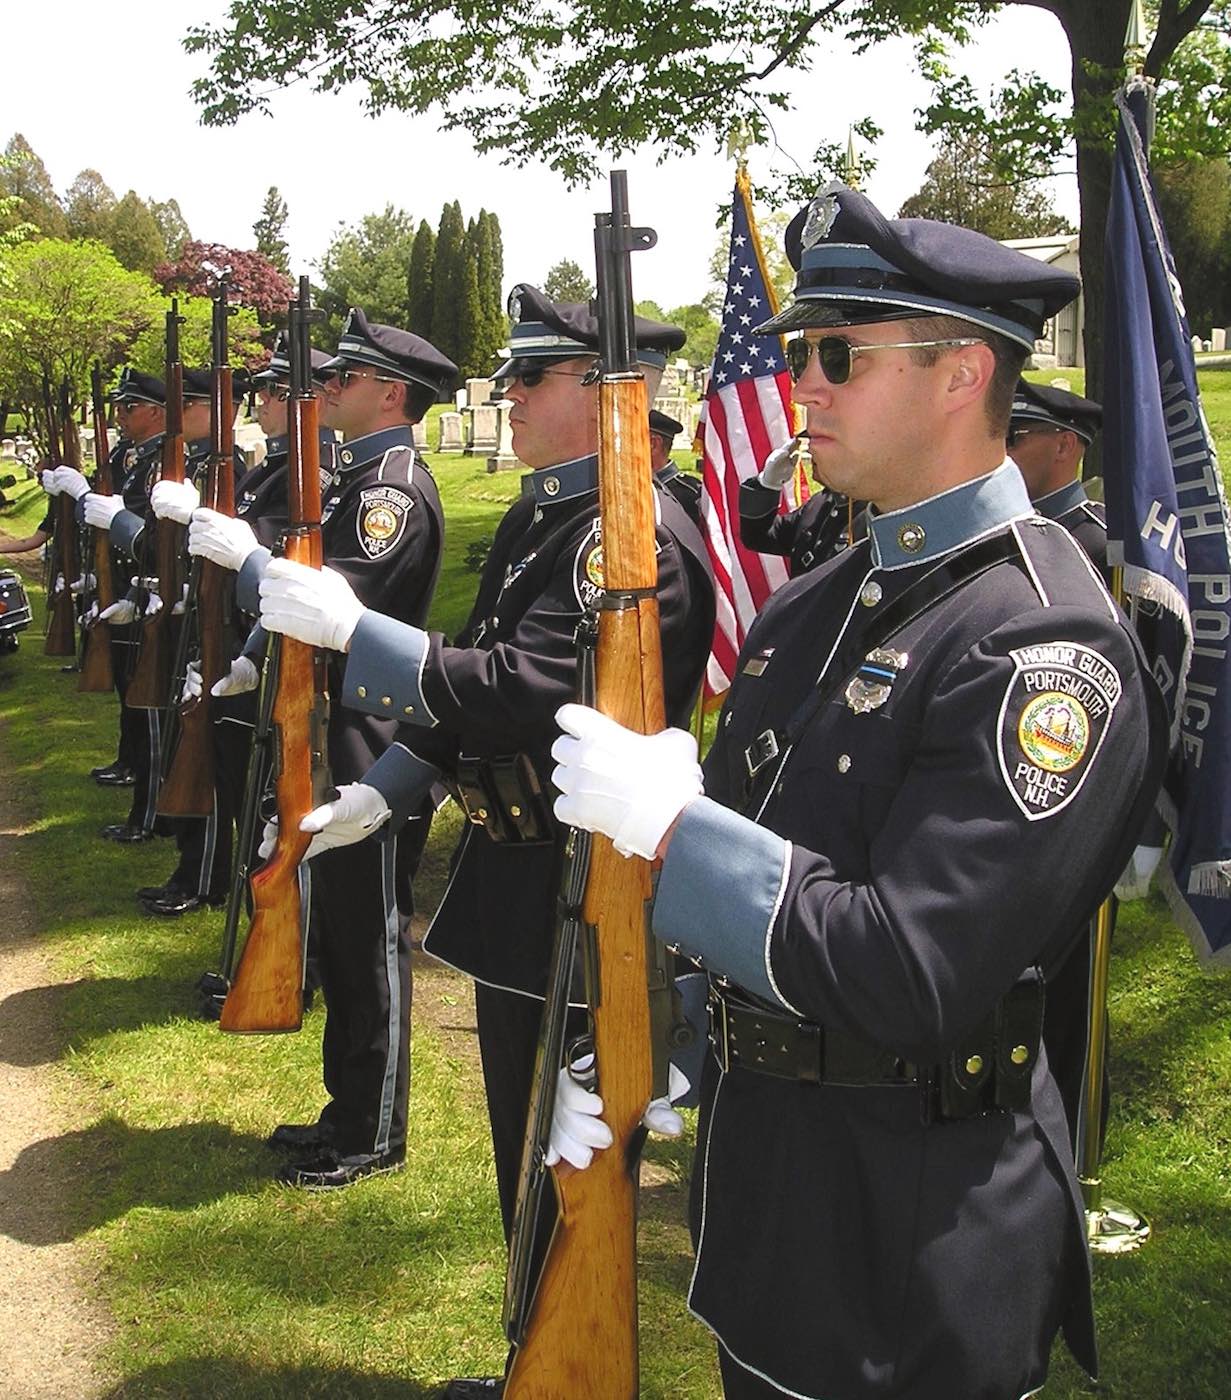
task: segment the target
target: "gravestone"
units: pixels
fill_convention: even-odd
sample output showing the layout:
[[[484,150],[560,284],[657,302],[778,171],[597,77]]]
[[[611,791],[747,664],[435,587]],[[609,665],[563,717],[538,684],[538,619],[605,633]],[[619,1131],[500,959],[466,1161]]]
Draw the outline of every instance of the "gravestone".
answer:
[[[507,401],[500,401],[494,406],[497,414],[497,423],[495,453],[487,458],[487,472],[492,473],[507,470],[526,470],[513,452],[509,417],[512,405]]]
[[[412,444],[417,451],[426,451],[428,447],[427,420],[421,419],[419,421],[411,425],[412,437]]]
[[[485,403],[467,408],[466,441],[466,454],[471,455],[485,455],[495,450],[497,446],[498,420],[498,409],[495,404]]]
[[[458,412],[445,412],[439,418],[439,435],[437,452],[458,454],[464,451],[462,414]]]
[[[495,385],[491,378],[476,378],[466,379],[466,406],[473,407],[488,405],[493,397]]]
[[[1213,350],[1217,352],[1225,352],[1226,348],[1226,332],[1225,328],[1219,327],[1214,327],[1211,333],[1211,345]]]
[[[1202,340],[1199,336],[1193,335],[1191,338],[1191,347],[1194,353],[1200,353],[1203,348]]]

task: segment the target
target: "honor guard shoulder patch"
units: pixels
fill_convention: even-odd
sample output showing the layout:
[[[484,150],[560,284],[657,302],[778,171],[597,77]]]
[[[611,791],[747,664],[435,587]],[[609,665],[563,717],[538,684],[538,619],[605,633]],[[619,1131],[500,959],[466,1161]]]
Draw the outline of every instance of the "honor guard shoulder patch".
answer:
[[[369,558],[376,559],[395,547],[404,533],[407,517],[414,503],[411,497],[392,487],[382,485],[363,490],[360,494],[359,506],[356,517],[356,526],[359,543]]]
[[[1032,821],[1055,815],[1074,800],[1102,745],[1124,687],[1116,667],[1096,651],[1077,643],[1057,641],[1010,651],[1014,667],[1000,711],[998,730],[998,756],[1003,778],[1020,810]]]
[[[574,576],[574,591],[579,607],[583,610],[596,605],[604,589],[603,556],[600,519],[595,518],[579,548],[575,559]]]

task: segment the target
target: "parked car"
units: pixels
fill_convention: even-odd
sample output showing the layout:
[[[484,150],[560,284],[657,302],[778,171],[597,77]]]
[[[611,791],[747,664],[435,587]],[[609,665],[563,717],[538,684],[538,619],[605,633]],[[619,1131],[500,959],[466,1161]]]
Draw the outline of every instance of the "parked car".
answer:
[[[19,644],[18,633],[30,626],[32,619],[31,608],[23,585],[18,575],[10,570],[0,567],[0,654],[16,650]]]

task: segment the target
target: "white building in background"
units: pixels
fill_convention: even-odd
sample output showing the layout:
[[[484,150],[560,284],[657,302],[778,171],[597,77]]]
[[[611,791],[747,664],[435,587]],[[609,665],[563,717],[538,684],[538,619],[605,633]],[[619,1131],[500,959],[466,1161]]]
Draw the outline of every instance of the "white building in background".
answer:
[[[1084,325],[1084,292],[1072,303],[1063,309],[1045,325],[1043,336],[1037,341],[1033,363],[1036,368],[1063,367],[1084,367],[1083,329]],[[1004,245],[1079,276],[1079,234],[1059,234],[1048,237],[1004,240]]]

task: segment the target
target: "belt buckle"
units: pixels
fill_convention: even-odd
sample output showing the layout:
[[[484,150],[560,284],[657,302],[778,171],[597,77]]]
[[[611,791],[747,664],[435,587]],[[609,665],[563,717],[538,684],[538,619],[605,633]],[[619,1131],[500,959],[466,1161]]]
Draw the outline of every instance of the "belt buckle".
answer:
[[[725,1073],[730,1071],[730,1048],[729,1027],[726,1002],[719,990],[713,987],[707,1003],[708,1025],[708,1039],[720,1068]]]
[[[776,735],[772,729],[767,729],[757,736],[744,751],[745,764],[750,778],[754,778],[763,767],[779,754],[779,749]]]

